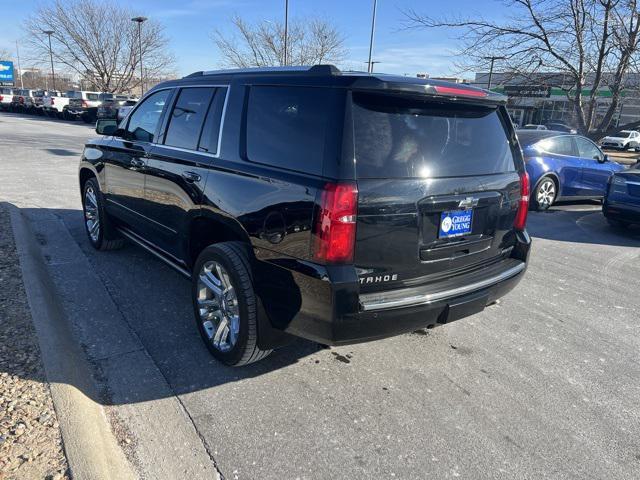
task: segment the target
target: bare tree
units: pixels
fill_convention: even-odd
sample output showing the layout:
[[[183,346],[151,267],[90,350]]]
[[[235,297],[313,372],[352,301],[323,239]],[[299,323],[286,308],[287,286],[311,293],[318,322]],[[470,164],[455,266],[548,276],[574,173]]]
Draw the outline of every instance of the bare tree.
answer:
[[[471,18],[436,18],[413,11],[405,11],[409,28],[452,28],[461,30],[461,47],[458,57],[465,60],[458,64],[466,70],[486,68],[486,57],[498,54],[505,57],[503,68],[531,82],[559,81],[550,77],[550,72],[560,72],[562,87],[575,114],[578,130],[596,136],[608,130],[621,99],[624,88],[639,86],[630,82],[639,56],[640,22],[637,0],[506,0],[502,2],[510,13],[505,21],[499,22],[475,16]],[[598,92],[603,87],[609,87],[611,99],[603,115],[597,115]]]
[[[12,54],[5,48],[0,48],[0,60],[7,60],[11,61],[13,58]]]
[[[43,61],[49,57],[49,47],[47,37],[42,31],[49,30],[54,32],[51,37],[54,61],[85,78],[101,91],[112,92],[121,92],[130,91],[141,84],[138,76],[140,58],[139,39],[142,43],[142,53],[146,78],[155,78],[165,75],[173,63],[173,59],[166,49],[168,41],[164,35],[162,26],[152,19],[144,23],[140,40],[137,25],[130,19],[135,15],[129,9],[104,0],[54,0],[50,3],[43,5],[26,21],[25,28],[29,35],[28,40],[32,53]]]
[[[250,67],[277,66],[284,65],[284,24],[276,21],[266,21],[253,25],[247,23],[238,16],[234,16],[230,21],[234,27],[234,32],[228,35],[218,30],[214,31],[213,38],[222,58],[222,63],[226,66],[245,68]],[[310,65],[326,63],[340,63],[346,56],[347,52],[344,46],[344,38],[337,28],[324,19],[314,19],[310,20],[296,20],[289,22],[287,48],[288,65]]]

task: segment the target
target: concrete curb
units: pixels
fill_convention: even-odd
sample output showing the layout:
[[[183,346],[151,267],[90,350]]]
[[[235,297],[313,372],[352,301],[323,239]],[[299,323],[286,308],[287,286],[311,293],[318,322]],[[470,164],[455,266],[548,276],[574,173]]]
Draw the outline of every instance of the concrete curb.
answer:
[[[42,255],[27,221],[16,207],[9,205],[12,225],[23,276],[23,281],[39,343],[45,370],[50,387],[61,430],[65,450],[73,478],[97,480],[122,479],[134,479],[136,476],[111,431],[109,423],[102,407],[91,399],[98,396],[89,365],[81,348],[75,341]]]

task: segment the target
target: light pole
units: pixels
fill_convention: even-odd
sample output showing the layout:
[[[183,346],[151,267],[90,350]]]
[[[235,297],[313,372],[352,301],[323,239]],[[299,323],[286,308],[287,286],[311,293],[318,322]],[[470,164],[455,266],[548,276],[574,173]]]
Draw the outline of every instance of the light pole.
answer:
[[[368,65],[368,73],[373,73],[372,53],[374,38],[375,27],[377,7],[377,0],[373,0],[373,9],[372,20],[370,40],[369,52]]]
[[[141,28],[142,23],[146,21],[147,17],[140,16],[130,19],[133,21],[138,23],[139,52],[140,58],[139,57],[140,65],[140,76],[141,94],[141,98],[144,93],[144,81],[143,74],[142,51]]]
[[[490,69],[487,90],[491,89],[493,72],[494,64],[495,60],[503,60],[507,58],[503,56],[489,56],[487,57],[483,57],[484,59],[489,60],[490,60]]]
[[[48,39],[50,55],[51,66],[52,82],[53,90],[56,90],[55,81],[55,76],[53,60],[52,52],[51,35],[55,32],[52,30],[44,30],[43,33],[48,35]]]
[[[21,67],[20,60],[20,56],[19,51],[18,42],[16,39],[16,51],[17,55],[18,69],[20,77],[20,83],[21,89],[24,89],[23,78],[22,74],[23,74]]]
[[[284,37],[284,66],[288,66],[288,47],[288,16],[289,4],[289,0],[285,0],[285,14]]]
[[[369,73],[373,73],[373,66],[376,64],[383,63],[380,61],[374,61],[370,60],[366,62],[363,62],[369,65],[368,70]],[[406,73],[405,76],[407,75]]]

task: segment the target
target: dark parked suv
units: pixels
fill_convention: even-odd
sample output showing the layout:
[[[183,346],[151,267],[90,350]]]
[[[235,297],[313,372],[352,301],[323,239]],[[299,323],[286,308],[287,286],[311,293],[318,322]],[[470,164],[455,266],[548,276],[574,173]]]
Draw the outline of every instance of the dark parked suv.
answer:
[[[307,68],[258,69],[194,73],[180,80],[162,83],[149,92],[119,126],[112,120],[98,120],[96,130],[104,136],[86,143],[79,172],[87,233],[92,246],[103,251],[120,246],[126,237],[192,279],[192,302],[199,331],[214,357],[229,365],[243,365],[260,359],[295,335],[326,344],[338,345],[375,339],[445,323],[476,313],[513,288],[525,272],[531,241],[525,229],[530,189],[519,147],[505,107],[505,98],[487,91],[449,83],[405,77],[341,72],[330,65]]]

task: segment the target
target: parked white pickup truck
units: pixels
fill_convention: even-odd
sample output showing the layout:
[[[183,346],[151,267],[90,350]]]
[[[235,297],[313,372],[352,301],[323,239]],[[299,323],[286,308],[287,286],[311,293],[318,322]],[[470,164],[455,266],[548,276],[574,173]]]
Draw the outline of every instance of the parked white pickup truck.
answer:
[[[43,109],[46,115],[62,118],[64,112],[64,108],[68,106],[70,98],[68,98],[76,92],[72,91],[69,91],[56,95],[48,95],[43,97]]]
[[[61,96],[61,92],[52,90],[36,90],[33,95],[33,102],[32,106],[36,113],[40,114],[40,115],[44,113],[44,99],[48,96]]]
[[[74,91],[72,96],[70,96],[69,104],[65,110],[65,118],[70,119],[83,118],[86,122],[87,118],[87,114],[92,108],[94,112],[101,103],[100,92],[78,91]],[[95,116],[92,120],[95,121]]]
[[[0,88],[0,110],[9,110],[12,101],[14,93],[15,95],[15,90],[11,88],[7,88],[3,87],[4,88]]]

